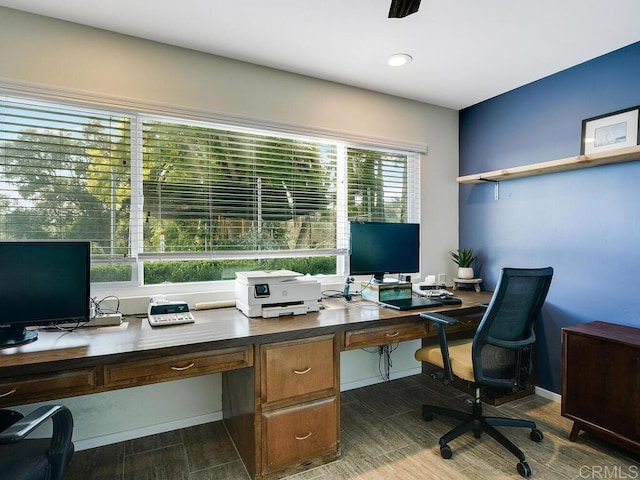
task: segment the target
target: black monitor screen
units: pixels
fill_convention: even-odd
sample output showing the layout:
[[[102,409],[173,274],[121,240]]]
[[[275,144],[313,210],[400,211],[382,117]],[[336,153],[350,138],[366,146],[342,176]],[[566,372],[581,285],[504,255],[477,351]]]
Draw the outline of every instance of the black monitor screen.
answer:
[[[419,271],[420,247],[420,231],[419,224],[405,223],[358,222],[350,222],[350,273],[354,275],[369,274],[373,275],[377,281],[382,281],[384,273],[414,273]]]
[[[0,343],[9,344],[35,340],[32,335],[27,339],[20,337],[25,334],[24,328],[28,326],[42,326],[65,322],[81,322],[89,320],[90,286],[90,241],[26,241],[24,242],[0,242]]]

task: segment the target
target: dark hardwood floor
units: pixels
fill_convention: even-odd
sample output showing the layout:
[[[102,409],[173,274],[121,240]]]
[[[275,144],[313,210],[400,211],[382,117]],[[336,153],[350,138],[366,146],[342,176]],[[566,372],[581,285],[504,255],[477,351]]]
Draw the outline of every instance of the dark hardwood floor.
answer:
[[[468,396],[423,374],[342,393],[342,457],[337,461],[288,478],[292,480],[328,480],[351,479],[365,480],[462,479],[517,479],[516,458],[486,435],[476,440],[470,433],[450,443],[454,456],[448,460],[440,458],[438,438],[456,424],[455,420],[439,417],[427,423],[421,418],[421,405],[425,403],[440,404],[463,410],[468,408],[465,401]],[[64,480],[245,480],[249,479],[222,422],[216,422],[75,453]],[[584,433],[573,443],[567,439],[573,422],[561,417],[559,403],[534,395],[497,407],[485,406],[485,413],[533,419],[546,436],[541,443],[531,442],[528,429],[501,429],[523,450],[532,469],[534,479],[640,478],[639,457]]]

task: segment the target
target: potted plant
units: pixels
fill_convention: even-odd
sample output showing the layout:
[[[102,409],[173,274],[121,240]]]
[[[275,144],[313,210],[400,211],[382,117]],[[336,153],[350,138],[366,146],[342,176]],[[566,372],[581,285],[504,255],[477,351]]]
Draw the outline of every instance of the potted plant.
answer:
[[[476,259],[478,255],[474,255],[473,249],[469,248],[463,248],[453,252],[449,252],[453,260],[458,266],[458,270],[457,274],[458,278],[463,279],[473,279],[474,277],[473,263]]]

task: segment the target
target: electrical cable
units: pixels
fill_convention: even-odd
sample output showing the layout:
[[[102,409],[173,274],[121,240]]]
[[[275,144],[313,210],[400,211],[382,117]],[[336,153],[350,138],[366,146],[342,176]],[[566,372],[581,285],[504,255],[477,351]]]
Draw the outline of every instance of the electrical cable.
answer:
[[[93,308],[93,312],[92,317],[100,315],[116,313],[120,313],[120,298],[114,295],[109,295],[97,301],[97,297],[91,297],[91,305]],[[116,305],[115,309],[107,307],[102,307],[104,301],[116,299]]]
[[[90,297],[90,319],[86,321],[77,321],[74,326],[70,327],[62,326],[58,324],[52,325],[57,329],[66,332],[72,332],[87,325],[94,317],[107,314],[120,313],[120,298],[114,295],[109,295],[99,300],[95,297]],[[109,300],[116,300],[116,305],[115,309],[103,306],[102,303]]]
[[[320,293],[326,298],[343,298],[343,292],[339,290],[329,289],[328,290],[324,290]]]
[[[397,349],[399,344],[395,343],[396,344],[386,344],[379,347],[379,371],[380,375],[384,381],[390,381],[390,372],[392,367],[392,363],[391,354]]]
[[[370,286],[374,278],[374,276],[372,275],[369,280],[366,284],[362,286],[361,291],[362,292],[368,288],[370,288]]]

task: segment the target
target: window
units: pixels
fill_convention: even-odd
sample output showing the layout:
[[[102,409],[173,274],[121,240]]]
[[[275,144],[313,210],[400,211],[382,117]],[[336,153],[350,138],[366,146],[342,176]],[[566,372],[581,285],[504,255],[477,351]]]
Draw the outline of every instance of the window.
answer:
[[[315,274],[344,274],[349,219],[404,222],[419,221],[418,154],[310,137],[181,119],[153,117],[140,113],[111,112],[6,98],[0,100],[0,240],[31,239],[91,239],[93,255],[92,281],[140,284],[233,279],[237,270],[285,268]]]

